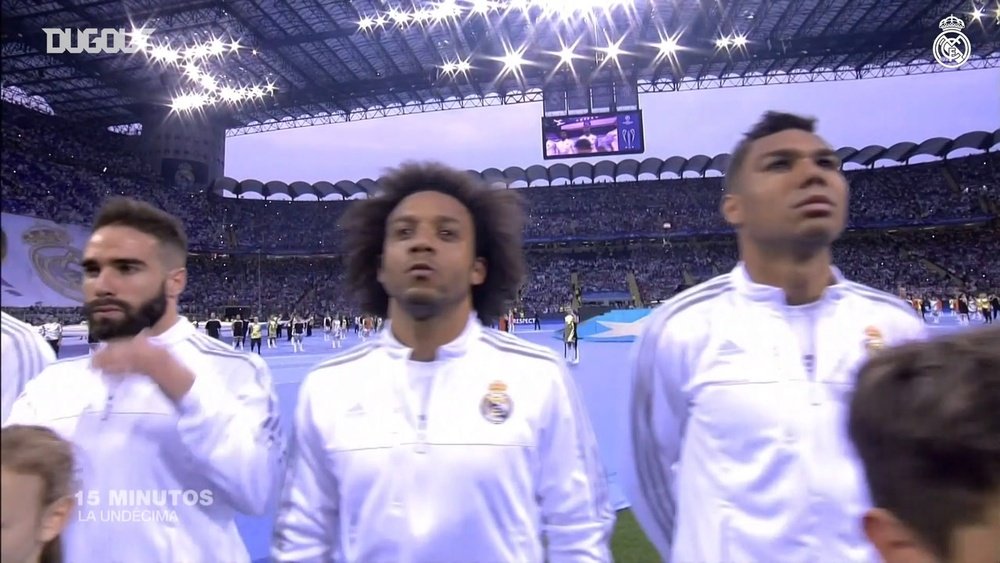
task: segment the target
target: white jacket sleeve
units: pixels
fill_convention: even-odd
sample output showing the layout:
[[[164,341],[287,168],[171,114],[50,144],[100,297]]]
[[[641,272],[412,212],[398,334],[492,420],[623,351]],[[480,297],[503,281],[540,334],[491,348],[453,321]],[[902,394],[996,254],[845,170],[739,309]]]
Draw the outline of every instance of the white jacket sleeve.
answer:
[[[237,366],[241,370],[252,369],[252,378],[245,373],[197,373],[192,387],[178,404],[178,432],[194,463],[219,487],[235,508],[247,514],[261,515],[267,511],[278,491],[284,463],[285,442],[280,423],[279,407],[268,367],[263,361],[246,355],[250,365],[238,361]],[[226,380],[239,382],[228,387],[224,384]]]
[[[4,338],[0,366],[2,366],[2,410],[0,414],[0,422],[6,423],[14,404],[24,391],[29,382],[33,380],[47,367],[56,361],[56,356],[51,346],[29,326],[25,326],[23,330],[18,330],[20,325],[13,323],[11,327],[4,326]]]
[[[338,560],[340,536],[339,531],[339,494],[337,482],[329,467],[324,462],[324,443],[315,424],[312,401],[308,377],[302,385],[296,409],[292,453],[275,525],[271,557],[276,563],[287,562],[326,562]]]
[[[540,472],[537,492],[543,519],[543,528],[547,541],[547,562],[556,563],[611,562],[610,540],[616,517],[610,503],[605,472],[600,461],[597,444],[588,415],[573,381],[562,362],[556,359],[559,366],[558,378],[553,381],[547,412],[540,429],[539,450]]]
[[[627,434],[621,439],[625,457],[620,465],[619,475],[621,484],[638,522],[665,562],[669,561],[675,528],[675,521],[677,512],[673,466],[679,460],[681,445],[688,413],[687,400],[684,395],[682,384],[686,370],[682,344],[670,334],[667,325],[652,318],[633,347],[631,355],[631,378],[627,424]]]

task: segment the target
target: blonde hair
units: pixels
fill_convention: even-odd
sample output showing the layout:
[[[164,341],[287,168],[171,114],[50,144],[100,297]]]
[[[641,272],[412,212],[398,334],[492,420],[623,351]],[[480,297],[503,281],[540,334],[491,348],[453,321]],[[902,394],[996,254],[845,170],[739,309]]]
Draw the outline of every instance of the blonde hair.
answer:
[[[53,503],[74,493],[74,457],[71,445],[50,429],[38,426],[13,425],[0,430],[0,466],[12,472],[41,478],[43,482],[42,506],[47,507]],[[40,559],[41,563],[62,563],[63,557],[60,538],[56,536],[44,546]]]

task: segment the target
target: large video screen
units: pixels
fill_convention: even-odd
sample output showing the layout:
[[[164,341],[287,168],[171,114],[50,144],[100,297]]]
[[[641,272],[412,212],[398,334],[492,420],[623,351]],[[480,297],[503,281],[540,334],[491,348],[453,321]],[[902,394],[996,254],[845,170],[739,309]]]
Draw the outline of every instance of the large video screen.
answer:
[[[578,158],[590,156],[636,154],[644,152],[644,143],[641,111],[628,111],[624,112],[542,118],[543,142],[543,154],[545,159]]]

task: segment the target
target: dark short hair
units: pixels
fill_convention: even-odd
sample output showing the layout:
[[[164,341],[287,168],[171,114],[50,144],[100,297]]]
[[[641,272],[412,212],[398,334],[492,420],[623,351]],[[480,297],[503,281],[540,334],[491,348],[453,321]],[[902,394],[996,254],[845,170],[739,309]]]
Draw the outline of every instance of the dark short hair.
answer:
[[[724,180],[724,187],[726,192],[733,191],[738,176],[749,152],[752,143],[762,138],[788,130],[800,130],[815,134],[816,120],[790,113],[768,111],[762,117],[749,131],[745,133],[743,138],[733,150]]]
[[[860,456],[875,505],[892,512],[945,560],[951,552],[951,536],[958,527],[984,522],[990,499],[1000,491],[1000,327],[963,331],[926,342],[910,344],[880,352],[862,367],[850,406],[849,434]]]
[[[525,274],[525,267],[522,248],[522,235],[525,222],[525,212],[522,200],[513,190],[492,188],[470,174],[435,163],[408,163],[390,171],[380,182],[381,193],[352,205],[343,220],[346,247],[350,249],[347,258],[347,280],[350,287],[358,296],[364,312],[383,317],[387,316],[389,297],[377,278],[386,236],[386,224],[390,215],[400,202],[412,194],[424,191],[436,191],[454,197],[466,207],[472,217],[475,235],[475,255],[487,263],[486,281],[472,288],[473,307],[482,321],[487,322],[501,315],[508,301],[514,298]]]
[[[124,197],[115,197],[107,200],[98,212],[93,225],[93,231],[110,226],[123,226],[142,232],[155,238],[163,248],[176,252],[181,257],[182,261],[186,261],[188,249],[188,241],[183,224],[178,218],[147,203],[135,199]]]

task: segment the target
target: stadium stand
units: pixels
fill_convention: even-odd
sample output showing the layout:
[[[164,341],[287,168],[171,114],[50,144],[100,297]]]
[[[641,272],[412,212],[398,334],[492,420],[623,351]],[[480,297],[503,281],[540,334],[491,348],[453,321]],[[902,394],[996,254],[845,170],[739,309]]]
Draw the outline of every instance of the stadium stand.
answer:
[[[117,193],[153,202],[185,219],[192,245],[190,286],[182,303],[186,314],[199,319],[228,306],[246,306],[263,315],[310,311],[356,315],[355,305],[343,291],[337,220],[353,205],[351,201],[280,201],[225,198],[215,194],[178,194],[165,189],[159,177],[122,149],[129,139],[106,131],[95,144],[92,133],[7,103],[4,112],[13,119],[3,130],[2,180],[4,185],[3,212],[86,226],[101,201]],[[680,287],[696,283],[734,266],[737,249],[717,209],[722,192],[721,177],[520,188],[529,206],[529,274],[521,293],[520,309],[534,314],[555,314],[572,299],[571,275],[578,273],[584,298],[634,304],[627,279],[633,274],[641,303],[654,303],[669,297]],[[995,152],[940,161],[851,171],[851,232],[837,245],[837,262],[849,277],[894,293],[948,295],[961,291],[996,291],[1000,284],[1000,267],[996,258],[997,187],[1000,183],[1000,156]],[[54,315],[66,322],[79,322],[79,310],[33,307],[12,312],[32,323]]]

